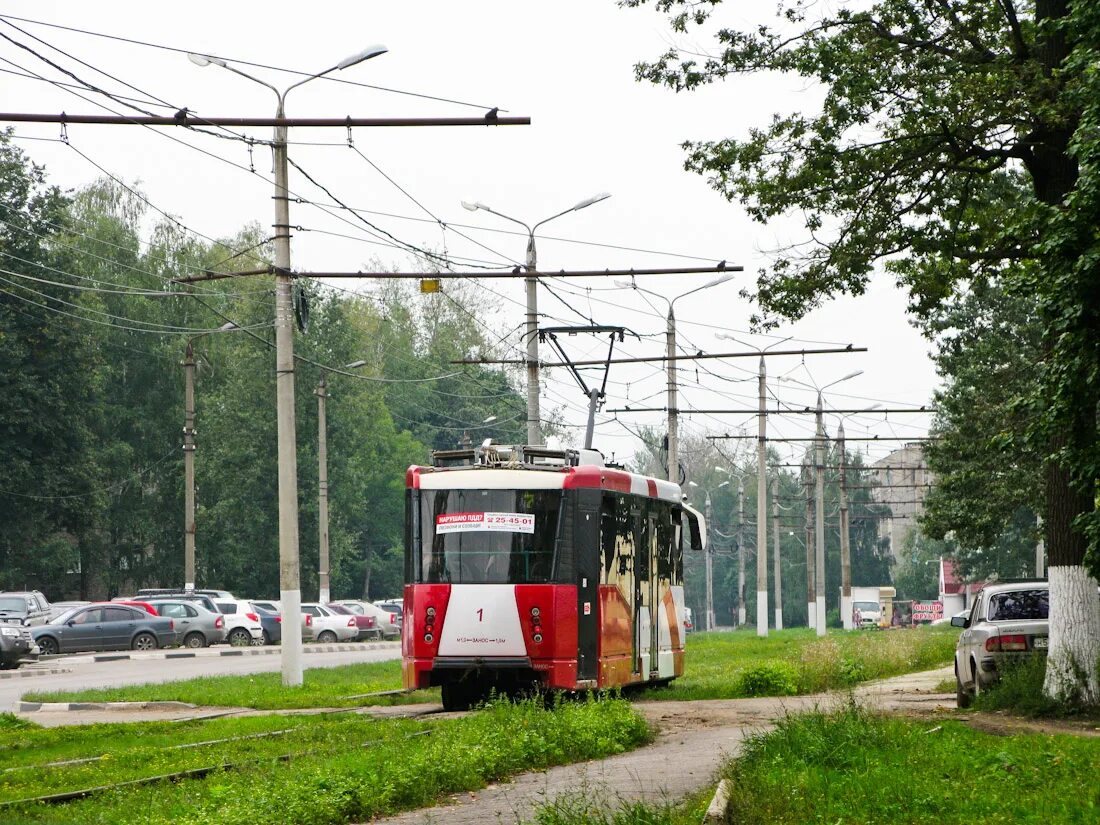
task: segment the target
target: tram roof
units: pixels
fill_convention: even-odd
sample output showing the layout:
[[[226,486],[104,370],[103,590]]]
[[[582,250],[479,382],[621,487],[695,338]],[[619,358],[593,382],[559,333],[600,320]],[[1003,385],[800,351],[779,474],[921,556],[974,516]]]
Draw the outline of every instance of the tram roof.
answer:
[[[406,472],[406,487],[430,490],[463,489],[570,489],[591,488],[632,494],[680,503],[683,499],[680,486],[671,482],[594,464],[549,468],[526,468],[483,466],[430,467],[414,465]]]

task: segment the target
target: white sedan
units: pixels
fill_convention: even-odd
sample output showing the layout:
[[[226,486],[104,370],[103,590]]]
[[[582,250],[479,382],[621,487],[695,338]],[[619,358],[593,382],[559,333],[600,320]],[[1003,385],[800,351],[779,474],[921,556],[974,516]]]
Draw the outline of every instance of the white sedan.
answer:
[[[315,641],[329,643],[340,641],[357,641],[359,632],[355,618],[351,616],[339,615],[318,603],[302,603],[302,613],[312,617]]]

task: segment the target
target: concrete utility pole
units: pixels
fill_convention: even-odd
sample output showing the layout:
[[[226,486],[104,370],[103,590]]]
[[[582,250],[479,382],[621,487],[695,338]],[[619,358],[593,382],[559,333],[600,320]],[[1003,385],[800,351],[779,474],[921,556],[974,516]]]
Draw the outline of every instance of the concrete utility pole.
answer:
[[[185,477],[184,576],[184,589],[191,592],[195,589],[196,574],[195,567],[195,478],[194,471],[195,429],[194,380],[195,365],[193,344],[190,339],[187,343],[183,365],[185,377],[185,423],[183,431],[183,442]]]
[[[744,626],[747,622],[746,590],[745,575],[746,566],[744,540],[744,496],[743,477],[738,478],[738,523],[737,528],[738,558],[738,608],[737,621],[738,627]]]
[[[817,635],[823,637],[826,633],[826,602],[825,581],[826,577],[825,558],[824,505],[825,439],[823,416],[822,396],[819,391],[817,399],[815,458],[815,544],[816,562],[815,566],[816,578],[815,598],[816,602],[816,620],[815,624]]]
[[[677,355],[674,305],[678,300],[694,293],[723,283],[733,278],[734,272],[727,272],[704,284],[674,297],[670,299],[658,293],[637,286],[633,281],[615,280],[615,285],[624,288],[630,288],[647,294],[666,302],[668,309],[666,320],[666,354],[665,361],[667,381],[667,398],[666,402],[668,437],[667,460],[667,478],[674,483],[679,483],[678,436],[678,410],[676,364],[681,357]],[[606,363],[616,363],[613,359]],[[577,362],[579,366],[585,362]]]
[[[759,398],[757,465],[757,579],[756,587],[757,595],[757,635],[765,638],[768,634],[767,551],[767,479],[766,456],[766,372],[765,359],[762,354],[759,363],[758,394]]]
[[[540,403],[537,294],[537,257],[535,232],[541,225],[574,211],[578,211],[610,197],[610,193],[601,193],[584,200],[531,226],[522,221],[497,211],[480,202],[461,201],[461,206],[470,211],[485,211],[524,227],[528,233],[525,270],[526,308],[525,335],[526,339],[527,401],[527,443],[533,446],[542,445]]]
[[[807,627],[816,628],[816,557],[814,545],[814,516],[813,507],[812,480],[809,467],[809,460],[808,456],[803,460],[802,473],[806,506],[805,515],[805,535],[807,614]]]
[[[205,335],[236,330],[238,326],[232,322],[227,322],[217,329],[195,335],[187,341],[183,364],[185,383],[185,424],[183,430],[183,441],[185,480],[184,571],[184,590],[191,591],[195,590],[196,576],[196,536],[194,455],[196,448],[195,405],[194,385],[196,364],[194,352],[194,342]]]
[[[846,453],[844,427],[842,420],[838,427],[837,438],[839,473],[840,541],[841,569],[841,589],[840,610],[843,628],[847,630],[853,629],[854,625],[852,598],[850,539],[849,517],[846,481]]]
[[[772,494],[772,517],[774,556],[773,568],[775,630],[783,630],[782,590],[779,515],[779,480],[777,475],[771,480]]]
[[[293,335],[294,316],[292,290],[288,174],[287,129],[285,122],[285,99],[291,90],[317,78],[384,54],[387,50],[381,46],[371,46],[329,68],[290,85],[283,91],[230,65],[219,58],[188,54],[190,60],[200,66],[216,65],[268,88],[277,96],[273,146],[275,189],[274,195],[275,211],[274,233],[276,284],[275,338],[276,348],[276,395],[277,411],[280,597],[283,616],[288,628],[296,628],[301,614],[301,597],[299,543]],[[301,634],[296,631],[285,634],[281,644],[282,683],[285,687],[303,685],[303,651]]]
[[[325,370],[322,370],[315,393],[318,400],[318,500],[319,558],[318,566],[319,602],[326,605],[330,602],[329,559],[329,523],[328,500],[327,445],[327,430],[326,409],[327,391]]]
[[[704,551],[705,563],[705,630],[709,631],[714,629],[715,625],[713,598],[712,509],[711,497],[708,491],[705,500],[705,512],[707,536],[707,545]]]

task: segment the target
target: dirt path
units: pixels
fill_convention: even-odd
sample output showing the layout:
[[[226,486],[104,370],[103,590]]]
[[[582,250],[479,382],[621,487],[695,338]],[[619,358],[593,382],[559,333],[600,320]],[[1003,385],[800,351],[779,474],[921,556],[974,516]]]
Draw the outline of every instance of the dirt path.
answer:
[[[846,695],[831,695],[733,700],[667,701],[637,702],[636,706],[660,731],[654,744],[601,761],[566,766],[525,774],[478,792],[456,795],[443,804],[378,821],[390,825],[491,825],[520,822],[530,818],[537,807],[564,794],[598,795],[612,803],[618,800],[666,801],[679,799],[712,783],[715,772],[729,758],[737,755],[745,738],[770,727],[773,720],[790,711],[833,706],[846,700]],[[951,675],[950,667],[864,685],[854,692],[863,703],[886,710],[923,715],[954,708],[954,694],[934,694],[934,687]]]

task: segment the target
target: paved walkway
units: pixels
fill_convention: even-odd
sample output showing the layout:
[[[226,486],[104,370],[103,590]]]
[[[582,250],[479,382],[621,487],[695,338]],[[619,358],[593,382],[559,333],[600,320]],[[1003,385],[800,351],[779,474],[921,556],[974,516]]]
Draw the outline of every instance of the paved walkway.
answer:
[[[770,728],[773,721],[787,712],[834,705],[847,699],[841,694],[802,697],[682,702],[640,702],[635,705],[660,731],[654,744],[598,762],[576,764],[516,776],[513,780],[472,793],[456,795],[443,804],[377,821],[375,825],[509,825],[531,819],[537,807],[565,794],[579,794],[604,800],[612,808],[620,801],[675,801],[716,783],[715,774],[728,759],[736,756],[747,737]],[[954,694],[934,694],[933,689],[953,672],[950,667],[869,684],[854,692],[869,705],[902,712],[954,707]]]

